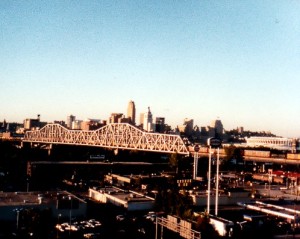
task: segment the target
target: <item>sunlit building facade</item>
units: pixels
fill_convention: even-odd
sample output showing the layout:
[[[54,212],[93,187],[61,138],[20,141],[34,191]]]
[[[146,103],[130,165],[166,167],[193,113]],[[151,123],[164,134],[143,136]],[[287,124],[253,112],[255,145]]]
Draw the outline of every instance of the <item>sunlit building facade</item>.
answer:
[[[133,124],[134,126],[135,124],[136,110],[134,101],[130,101],[128,105],[127,112],[127,118],[129,119],[129,123]]]

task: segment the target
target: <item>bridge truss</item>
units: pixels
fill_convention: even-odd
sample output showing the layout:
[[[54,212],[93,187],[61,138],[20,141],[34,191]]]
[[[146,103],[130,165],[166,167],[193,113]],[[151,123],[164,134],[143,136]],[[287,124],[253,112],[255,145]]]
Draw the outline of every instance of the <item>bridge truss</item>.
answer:
[[[145,132],[127,123],[112,123],[98,129],[89,131],[83,130],[70,130],[58,124],[48,124],[39,130],[27,131],[24,136],[23,142],[51,144],[82,145],[108,148],[146,151],[167,153],[190,154],[180,135],[162,134]]]

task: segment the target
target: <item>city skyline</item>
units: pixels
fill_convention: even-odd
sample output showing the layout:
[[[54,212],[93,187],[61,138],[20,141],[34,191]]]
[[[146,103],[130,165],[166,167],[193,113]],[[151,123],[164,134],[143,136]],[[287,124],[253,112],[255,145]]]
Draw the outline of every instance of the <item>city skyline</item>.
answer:
[[[2,85],[0,100],[0,119],[9,122],[21,122],[26,118],[33,118],[40,113],[42,121],[66,120],[67,115],[75,114],[78,119],[93,118],[107,119],[112,112],[126,112],[128,102],[132,99],[136,104],[136,118],[150,106],[154,117],[165,117],[166,123],[174,127],[183,123],[184,118],[193,118],[196,126],[207,125],[213,120],[219,118],[227,130],[241,126],[250,131],[269,131],[279,136],[288,137],[300,137],[300,129],[298,121],[300,114],[297,104],[300,100],[298,89],[300,85],[298,78],[300,71],[299,43],[300,31],[300,3],[296,1],[256,1],[248,2],[224,1],[150,1],[91,1],[87,2],[47,1],[41,3],[34,1],[19,2],[7,1],[0,3],[1,28],[0,49],[0,77]]]
[[[99,121],[99,123],[105,122],[106,124],[115,123],[117,122],[110,122],[111,118],[115,116],[115,121],[123,117],[129,121],[129,123],[138,127],[144,125],[144,121],[148,122],[152,122],[153,125],[156,124],[156,121],[160,122],[163,118],[164,125],[171,126],[171,130],[176,130],[176,128],[180,130],[181,127],[183,127],[190,122],[193,127],[199,127],[197,128],[206,127],[218,128],[221,123],[221,129],[227,131],[236,130],[240,131],[242,128],[242,131],[252,131],[243,127],[245,126],[238,126],[230,129],[225,127],[223,129],[222,120],[218,117],[215,119],[209,120],[211,121],[200,125],[195,122],[194,124],[194,119],[186,118],[182,119],[182,122],[174,126],[169,125],[168,122],[165,122],[165,117],[159,116],[152,116],[149,106],[146,112],[140,113],[140,118],[137,122],[133,123],[128,116],[130,106],[127,110],[127,115],[123,112],[111,112],[107,118],[91,118],[87,117],[83,118],[79,118],[72,114],[67,116],[66,115],[66,119],[56,119],[49,121],[45,121],[42,119],[40,114],[37,114],[36,117],[30,117],[32,118],[27,117],[22,120],[22,122],[15,122],[17,121],[8,122],[5,118],[2,123],[11,124],[9,123],[24,124],[24,128],[29,129],[28,126],[26,128],[25,126],[29,121],[34,120],[34,121],[49,124],[56,123],[61,124],[66,127],[72,129],[72,121],[80,123],[87,121],[92,121],[94,122]],[[255,129],[251,132],[266,133],[272,133],[271,131],[263,130],[260,131]],[[149,132],[152,130],[147,126],[144,130]],[[133,103],[133,101],[129,101],[129,105]],[[283,137],[284,136],[276,135],[279,137]],[[82,126],[77,126],[80,128]]]

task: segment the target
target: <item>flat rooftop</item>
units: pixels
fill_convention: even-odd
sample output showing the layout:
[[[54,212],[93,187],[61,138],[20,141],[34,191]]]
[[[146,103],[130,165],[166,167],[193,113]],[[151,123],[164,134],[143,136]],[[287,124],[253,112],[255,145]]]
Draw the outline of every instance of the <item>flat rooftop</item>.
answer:
[[[34,191],[32,192],[0,192],[0,207],[3,206],[19,206],[30,205],[47,204],[51,203],[56,202],[58,198],[68,197],[70,196],[79,200],[77,197],[65,191],[61,191],[41,192]]]
[[[239,205],[244,207],[255,211],[264,213],[266,214],[275,216],[287,219],[295,220],[299,218],[300,212],[296,206],[297,205],[278,205],[274,204],[277,202],[273,202],[273,204],[261,202],[260,201],[256,201],[253,203],[248,203],[250,204],[243,203],[239,203]]]
[[[119,199],[119,200],[126,201],[130,201],[134,202],[143,201],[143,202],[148,201],[154,201],[154,198],[148,197],[133,191],[125,190],[120,189],[116,187],[104,187],[106,188],[101,188],[97,190],[98,192],[107,194]]]

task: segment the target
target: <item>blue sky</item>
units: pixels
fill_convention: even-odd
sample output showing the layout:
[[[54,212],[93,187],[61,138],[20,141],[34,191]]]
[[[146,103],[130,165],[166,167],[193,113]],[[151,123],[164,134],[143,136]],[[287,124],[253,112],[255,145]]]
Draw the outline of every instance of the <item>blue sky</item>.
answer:
[[[73,114],[79,119],[93,118],[107,119],[112,112],[126,113],[129,100],[135,101],[138,115],[150,106],[154,117],[165,117],[167,123],[174,126],[182,124],[184,118],[192,118],[197,126],[208,126],[212,120],[219,118],[227,130],[242,126],[247,130],[260,131],[270,131],[278,135],[288,137],[300,137],[300,93],[300,0],[214,1],[209,0],[187,1],[110,0],[104,1],[0,1],[0,81],[1,85],[0,104],[0,120],[21,122],[26,118],[34,118],[40,113],[42,121],[66,120],[67,115]]]

